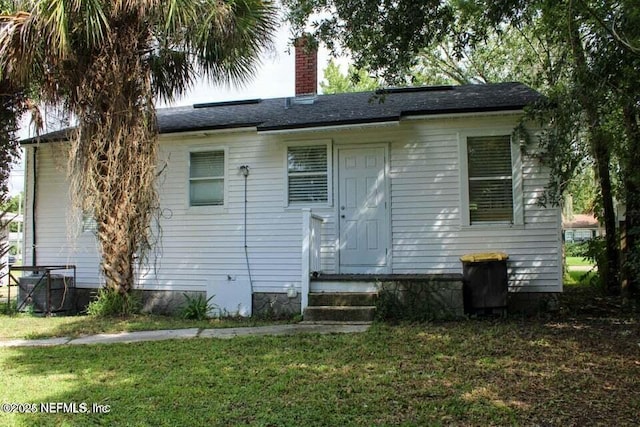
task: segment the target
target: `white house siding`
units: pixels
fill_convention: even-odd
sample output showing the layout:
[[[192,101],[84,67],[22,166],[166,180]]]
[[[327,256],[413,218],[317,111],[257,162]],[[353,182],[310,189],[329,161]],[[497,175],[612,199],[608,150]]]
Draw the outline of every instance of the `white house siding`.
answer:
[[[301,208],[286,206],[286,145],[302,141],[331,140],[334,148],[342,144],[386,144],[389,150],[388,167],[391,193],[390,197],[391,273],[461,273],[460,256],[470,252],[501,250],[510,254],[509,273],[512,290],[557,292],[561,290],[561,260],[560,217],[557,209],[544,209],[536,203],[546,183],[546,174],[531,156],[523,156],[523,177],[524,224],[512,227],[462,227],[459,133],[496,127],[513,127],[518,119],[514,116],[488,115],[484,117],[447,118],[403,121],[398,125],[345,130],[304,131],[287,133],[258,134],[254,130],[161,136],[160,167],[164,171],[159,181],[162,211],[160,243],[141,279],[141,286],[146,289],[187,291],[205,289],[209,281],[248,281],[243,235],[244,177],[238,172],[241,165],[250,165],[247,192],[247,244],[254,292],[285,292],[290,287],[300,287],[302,227]],[[38,150],[38,264],[67,263],[77,264],[79,281],[83,286],[95,286],[100,280],[95,243],[90,233],[83,233],[74,245],[67,230],[65,217],[69,216],[63,158],[58,154],[54,156],[55,144],[42,144]],[[203,149],[226,149],[225,207],[188,207],[188,173],[189,151]],[[330,204],[307,206],[326,219],[322,232],[322,271],[336,272],[336,205]],[[30,255],[30,206],[27,206],[26,254]],[[32,170],[28,167],[28,181],[32,184]]]
[[[460,256],[472,252],[503,251],[509,254],[509,277],[511,290],[550,292],[561,292],[561,256],[560,219],[558,209],[545,209],[536,204],[548,179],[546,173],[531,155],[523,155],[523,180],[524,224],[514,226],[462,226],[461,211],[462,207],[460,161],[459,133],[471,134],[494,128],[513,128],[517,122],[516,116],[489,116],[484,118],[434,119],[406,123],[414,129],[393,142],[391,148],[393,273],[456,273],[461,271]]]
[[[302,210],[285,207],[285,145],[279,139],[257,135],[255,131],[237,133],[219,133],[214,136],[191,136],[186,138],[174,135],[163,135],[161,146],[161,167],[165,161],[167,166],[159,187],[163,212],[161,223],[162,237],[155,273],[150,272],[141,280],[145,288],[203,290],[208,281],[225,282],[230,277],[232,281],[249,279],[244,249],[244,178],[239,171],[240,166],[249,165],[250,173],[247,182],[247,243],[253,290],[259,292],[286,292],[289,287],[299,287],[302,237]],[[225,207],[188,207],[188,173],[189,151],[203,149],[226,149]]]
[[[37,212],[36,231],[37,265],[63,265],[72,264],[77,266],[77,287],[93,287],[100,282],[99,269],[99,259],[97,255],[96,244],[93,234],[89,232],[82,233],[81,218],[74,214],[70,208],[70,197],[66,180],[67,153],[65,144],[56,143],[54,144],[42,144],[36,148],[29,146],[25,152],[27,177],[26,184],[25,222],[23,255],[24,265],[33,265],[32,252],[33,245],[32,216],[34,165],[37,169],[36,214]],[[34,164],[34,152],[38,158]]]

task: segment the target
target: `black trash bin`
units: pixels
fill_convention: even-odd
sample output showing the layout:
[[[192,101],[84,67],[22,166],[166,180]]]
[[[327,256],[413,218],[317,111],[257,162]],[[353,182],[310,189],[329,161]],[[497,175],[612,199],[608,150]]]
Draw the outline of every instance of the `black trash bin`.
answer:
[[[463,265],[463,286],[464,308],[466,314],[493,314],[497,312],[503,315],[506,314],[507,303],[508,283],[507,265],[508,255],[502,252],[491,252],[489,253],[477,253],[464,255],[460,259]]]

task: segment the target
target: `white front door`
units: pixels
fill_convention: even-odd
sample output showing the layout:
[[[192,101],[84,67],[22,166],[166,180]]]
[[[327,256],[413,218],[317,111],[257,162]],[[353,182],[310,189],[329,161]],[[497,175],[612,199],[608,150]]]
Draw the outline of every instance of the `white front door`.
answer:
[[[341,273],[383,273],[387,271],[388,234],[386,192],[385,147],[366,148],[338,148],[338,181],[339,203],[338,207],[339,223],[339,267]]]

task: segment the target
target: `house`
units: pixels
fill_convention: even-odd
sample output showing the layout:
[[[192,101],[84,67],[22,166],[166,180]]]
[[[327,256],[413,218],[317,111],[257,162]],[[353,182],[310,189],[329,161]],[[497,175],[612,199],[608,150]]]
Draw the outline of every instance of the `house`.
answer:
[[[19,257],[19,250],[22,245],[22,224],[23,218],[21,214],[8,212],[0,217],[0,286],[6,286],[9,282],[9,266],[20,260]],[[17,228],[18,232],[12,232],[10,227],[11,223],[17,224]]]
[[[578,242],[583,242],[604,235],[604,231],[595,216],[588,214],[575,214],[568,218],[563,218],[563,235],[564,241],[569,243]]]
[[[471,252],[502,251],[508,253],[509,294],[533,297],[562,291],[561,211],[537,205],[548,179],[548,171],[537,162],[534,147],[525,147],[514,132],[525,107],[541,96],[520,83],[403,88],[364,93],[315,95],[317,76],[296,72],[296,97],[193,105],[159,110],[160,164],[161,239],[148,264],[141,269],[138,285],[156,306],[170,305],[184,293],[208,292],[225,312],[247,314],[269,310],[299,312],[309,305],[309,294],[320,291],[373,291],[380,275],[419,275],[460,279],[460,256]],[[67,145],[59,132],[26,142],[26,180],[25,265],[72,264],[77,266],[76,292],[94,289],[102,282],[91,221],[72,221],[65,171]],[[297,52],[301,62],[314,61],[313,52]]]

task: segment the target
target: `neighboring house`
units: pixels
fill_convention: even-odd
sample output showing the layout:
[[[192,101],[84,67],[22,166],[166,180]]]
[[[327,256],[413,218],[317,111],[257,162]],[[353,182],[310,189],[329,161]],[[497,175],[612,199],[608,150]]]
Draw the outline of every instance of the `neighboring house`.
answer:
[[[504,251],[509,254],[509,288],[512,293],[552,293],[562,291],[561,224],[559,209],[541,207],[537,202],[548,180],[548,171],[537,162],[533,147],[523,147],[513,133],[525,106],[540,98],[538,93],[519,83],[393,89],[376,92],[315,96],[316,77],[297,73],[296,97],[206,104],[158,110],[160,161],[161,241],[139,278],[139,288],[158,295],[205,291],[216,295],[215,301],[231,312],[263,311],[266,307],[294,311],[305,307],[310,289],[353,290],[351,284],[339,280],[320,286],[313,277],[331,274],[461,274],[460,256],[471,252]],[[25,142],[27,161],[25,263],[77,265],[77,288],[97,288],[102,282],[91,221],[72,222],[65,171],[67,144],[59,142],[65,135],[60,132]],[[35,246],[30,224],[35,220]]]
[[[3,252],[0,257],[0,285],[7,285],[9,282],[8,274],[9,266],[13,264],[18,260],[18,256],[10,250],[13,247],[21,249],[22,241],[22,232],[11,232],[9,227],[11,223],[19,223],[18,229],[21,230],[21,226],[23,219],[22,215],[10,212],[7,212],[0,220],[0,245],[3,249]]]
[[[604,235],[604,231],[595,216],[587,214],[575,214],[568,218],[563,218],[563,236],[565,242],[581,242],[593,239],[593,238]]]

